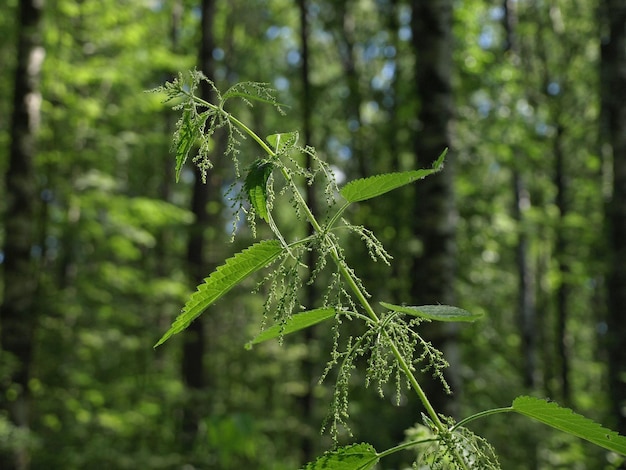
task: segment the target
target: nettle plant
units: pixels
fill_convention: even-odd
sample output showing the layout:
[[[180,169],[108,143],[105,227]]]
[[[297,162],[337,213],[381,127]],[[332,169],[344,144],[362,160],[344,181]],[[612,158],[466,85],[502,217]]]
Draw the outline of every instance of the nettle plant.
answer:
[[[365,470],[373,468],[381,458],[406,449],[417,450],[415,468],[450,469],[500,469],[494,449],[482,438],[471,432],[466,425],[477,419],[500,413],[518,413],[622,455],[626,455],[626,438],[553,402],[526,396],[516,397],[511,406],[483,411],[456,422],[434,409],[417,378],[418,371],[431,371],[442,383],[444,392],[449,391],[442,372],[447,365],[442,353],[419,334],[421,323],[434,321],[455,322],[473,322],[481,317],[456,307],[444,305],[405,306],[384,302],[372,306],[369,293],[347,259],[338,234],[342,231],[352,232],[364,242],[373,260],[389,264],[391,258],[374,234],[363,226],[352,225],[343,216],[349,206],[381,195],[442,170],[446,151],[442,153],[432,168],[385,174],[354,180],[338,188],[330,166],[320,159],[313,148],[298,146],[298,132],[274,134],[263,139],[225,108],[230,100],[239,99],[251,107],[255,101],[268,104],[283,112],[272,91],[264,83],[238,83],[222,94],[200,71],[192,71],[154,90],[166,94],[166,100],[182,113],[174,137],[177,181],[190,152],[204,177],[211,167],[209,156],[212,138],[218,129],[226,133],[228,142],[225,153],[233,159],[235,180],[230,192],[235,210],[235,228],[243,211],[255,237],[257,219],[267,224],[275,237],[257,242],[228,259],[204,280],[184,306],[181,313],[154,347],[160,345],[189,326],[192,321],[244,279],[266,268],[271,268],[258,285],[268,284],[262,332],[248,343],[247,347],[269,340],[277,339],[325,321],[335,321],[334,346],[321,381],[335,368],[337,377],[329,414],[323,427],[334,437],[335,447],[304,467],[309,470],[320,469]],[[394,381],[399,398],[402,386],[409,388],[424,407],[420,422],[411,440],[380,452],[367,442],[340,447],[337,442],[338,429],[348,427],[348,383],[358,358],[366,361],[365,386],[373,385],[381,396],[385,384]],[[311,236],[287,242],[271,214],[279,197],[289,198],[295,214],[311,225]],[[301,306],[299,293],[306,282],[313,282],[326,270],[329,274],[319,306]],[[312,212],[303,194],[303,184],[324,186],[327,206],[322,219]],[[238,159],[240,142],[249,137],[257,144],[262,154],[242,170]],[[340,325],[343,320],[362,321],[362,334],[339,341]],[[209,84],[216,98],[213,104],[196,95],[202,80]],[[309,251],[317,253],[315,266],[306,266],[304,261]],[[305,169],[297,162],[301,155],[308,155],[313,166]]]

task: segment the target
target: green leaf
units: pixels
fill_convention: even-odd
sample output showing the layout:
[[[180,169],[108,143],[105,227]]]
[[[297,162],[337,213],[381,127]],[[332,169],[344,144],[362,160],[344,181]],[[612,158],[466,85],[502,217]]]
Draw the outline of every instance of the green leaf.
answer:
[[[224,264],[217,268],[209,277],[205,279],[203,284],[199,285],[196,292],[189,298],[181,313],[172,324],[170,328],[155,345],[154,347],[161,345],[171,337],[187,328],[203,311],[220,298],[246,277],[266,266],[277,258],[284,249],[278,240],[266,240],[255,244],[227,259]]]
[[[332,451],[327,452],[313,462],[307,464],[302,470],[368,470],[373,468],[379,461],[378,454],[372,445],[364,443],[341,447]]]
[[[437,171],[439,171],[443,169],[444,161],[448,151],[448,148],[444,149],[444,150],[433,164],[432,167]]]
[[[194,124],[192,117],[193,115],[191,108],[185,108],[181,119],[178,124],[179,128],[175,138],[174,147],[175,145],[176,164],[175,169],[177,183],[179,181],[182,168],[199,134],[198,126]]]
[[[245,345],[248,349],[253,345],[284,335],[292,333],[309,327],[331,318],[335,315],[335,309],[331,308],[321,308],[302,312],[294,315],[287,321],[283,324],[276,324],[262,332]]]
[[[256,211],[259,216],[264,220],[269,223],[269,217],[267,205],[267,182],[272,172],[274,166],[271,162],[264,160],[257,160],[250,167],[244,183],[244,188],[248,196],[249,201]]]
[[[293,132],[273,134],[266,137],[266,141],[271,145],[274,151],[277,155],[282,153],[291,148],[295,147],[297,143],[299,136],[298,131]]]
[[[626,456],[626,437],[604,427],[590,419],[575,413],[570,409],[561,407],[556,403],[527,396],[520,396],[513,401],[512,408],[516,412],[534,419],[559,430],[586,440],[606,449]]]
[[[379,302],[382,306],[390,310],[428,319],[436,321],[455,322],[473,322],[482,317],[482,314],[471,313],[467,311],[457,307],[445,305],[404,306],[400,306],[383,302]]]
[[[350,203],[362,201],[376,197],[408,184],[437,172],[442,168],[443,159],[448,150],[444,150],[435,163],[433,169],[425,169],[376,175],[371,177],[354,180],[348,183],[340,190],[340,194]]]

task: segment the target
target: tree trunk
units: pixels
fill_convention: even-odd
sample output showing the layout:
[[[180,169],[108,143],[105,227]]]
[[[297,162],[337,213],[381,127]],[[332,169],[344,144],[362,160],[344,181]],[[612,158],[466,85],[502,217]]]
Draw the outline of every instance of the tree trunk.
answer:
[[[315,398],[314,393],[315,381],[315,360],[312,356],[312,345],[315,338],[315,328],[307,328],[304,332],[304,340],[307,347],[307,352],[302,361],[301,368],[306,388],[300,400],[302,426],[304,431],[301,442],[302,461],[306,463],[314,459],[314,440],[315,433],[311,424],[313,420]],[[298,0],[298,4],[300,20],[300,34],[302,63],[300,68],[302,92],[301,107],[303,137],[305,146],[312,145],[312,128],[311,124],[312,102],[309,66],[309,31],[307,14],[308,4],[307,0]],[[307,283],[305,293],[305,305],[309,308],[313,308],[319,296],[317,286],[313,283]],[[306,185],[306,196],[309,207],[313,213],[317,214],[317,200],[314,185]],[[312,270],[316,263],[316,257],[314,251],[309,251],[306,256],[306,263]],[[313,159],[307,153],[305,167],[310,168],[313,164]],[[314,229],[309,225],[309,235],[313,235]]]
[[[570,292],[570,280],[571,270],[567,255],[567,244],[564,231],[564,222],[569,210],[566,197],[566,185],[565,158],[563,147],[564,129],[562,125],[557,124],[557,130],[553,144],[555,163],[554,183],[557,191],[556,198],[556,205],[559,210],[559,223],[557,230],[555,244],[555,254],[560,280],[556,294],[556,324],[557,352],[559,368],[559,381],[561,388],[561,400],[564,406],[571,404],[570,370],[570,354],[568,344],[568,308]]]
[[[207,410],[206,397],[200,392],[209,386],[204,364],[204,356],[207,345],[204,330],[204,319],[201,315],[187,329],[184,334],[183,345],[182,372],[184,382],[189,392],[189,399],[183,411],[183,444],[189,451],[197,441],[200,423]],[[207,180],[205,184],[198,169],[194,169],[195,173],[191,210],[196,218],[191,226],[187,248],[187,260],[189,271],[194,283],[197,284],[212,271],[213,267],[207,260],[206,252],[207,244],[214,240],[207,240],[206,229],[211,226],[218,227],[222,225],[214,219],[219,218],[219,212],[215,214],[207,212],[207,208],[210,202],[219,200],[221,183],[215,167],[207,176]],[[201,7],[201,40],[199,56],[199,67],[208,79],[214,80],[212,52],[214,48],[213,28],[216,0],[203,0]],[[201,97],[208,101],[213,101],[213,91],[204,81],[201,85]]]
[[[608,142],[612,150],[613,164],[613,189],[612,196],[607,206],[607,221],[609,226],[608,241],[609,250],[608,269],[608,289],[607,336],[608,370],[612,414],[617,421],[617,430],[622,434],[626,434],[626,348],[623,343],[626,333],[626,315],[624,309],[626,302],[626,65],[626,4],[621,0],[603,0],[606,37],[603,41],[601,55],[601,77],[603,114],[608,128]]]
[[[443,150],[450,147],[450,129],[453,118],[453,102],[451,90],[452,60],[452,0],[413,0],[412,5],[412,43],[416,59],[415,77],[416,95],[419,101],[418,130],[415,135],[414,149],[418,167],[429,168]],[[445,171],[416,183],[412,231],[419,244],[411,269],[411,287],[412,301],[421,304],[452,304],[454,297],[454,279],[456,268],[455,251],[456,211],[452,183],[452,152],[449,152]],[[446,378],[456,393],[461,392],[456,370],[455,325],[430,325],[425,330],[425,334],[439,349],[443,349],[451,364]],[[431,398],[440,411],[454,414],[453,403],[439,388],[426,387],[432,389]]]
[[[7,415],[13,425],[22,430],[29,430],[29,382],[31,375],[34,336],[37,323],[37,267],[32,255],[33,247],[36,236],[37,192],[34,166],[36,134],[40,117],[41,97],[39,91],[41,68],[45,53],[41,39],[43,1],[23,0],[19,4],[17,65],[15,75],[9,165],[5,176],[6,184],[6,211],[4,221],[5,230],[3,272],[4,286],[0,311],[0,342],[3,368],[11,365],[9,374],[2,378],[0,393],[1,411]],[[29,465],[29,455],[26,447],[17,444],[8,454],[0,453],[0,468],[25,470]]]

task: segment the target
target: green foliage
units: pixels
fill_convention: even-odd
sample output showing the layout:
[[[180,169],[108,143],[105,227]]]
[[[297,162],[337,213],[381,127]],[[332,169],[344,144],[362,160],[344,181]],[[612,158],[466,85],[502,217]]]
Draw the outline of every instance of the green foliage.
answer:
[[[418,317],[436,321],[457,322],[473,322],[481,318],[483,314],[475,314],[454,306],[440,305],[408,306],[401,306],[380,302],[382,306],[392,311],[399,312]]]
[[[176,319],[170,328],[155,345],[156,347],[164,343],[173,335],[182,331],[188,327],[194,319],[198,317],[202,312],[244,279],[250,275],[272,263],[284,250],[278,242],[271,240],[266,240],[255,244],[237,254],[228,260],[211,274],[189,299],[183,308],[182,312]]]
[[[331,318],[335,316],[335,310],[331,308],[322,308],[313,310],[301,312],[293,316],[282,324],[274,325],[266,329],[245,345],[249,349],[253,345],[289,334],[312,326]]]
[[[249,201],[252,206],[260,218],[269,224],[268,199],[267,188],[268,180],[272,172],[272,163],[268,161],[257,160],[252,164],[248,170],[244,186]]]
[[[626,456],[626,437],[618,434],[585,417],[575,413],[569,409],[560,407],[557,403],[526,396],[520,396],[513,401],[512,409],[516,412],[534,419],[554,428],[588,441],[609,450]]]
[[[385,386],[393,376],[398,402],[404,384],[412,390],[425,408],[424,429],[427,435],[379,454],[368,443],[336,448],[304,468],[371,469],[380,458],[406,448],[427,443],[426,449],[418,452],[416,462],[434,469],[498,469],[499,464],[492,448],[486,441],[465,428],[464,424],[481,417],[506,411],[515,411],[614,451],[624,453],[626,439],[583,417],[550,403],[526,397],[516,399],[511,408],[490,410],[471,416],[458,423],[436,412],[415,376],[417,366],[439,378],[445,390],[450,392],[442,371],[447,365],[442,353],[418,333],[422,321],[474,322],[483,315],[446,305],[402,306],[381,302],[388,313],[376,313],[368,299],[369,295],[362,282],[348,263],[335,232],[342,227],[360,235],[374,259],[379,258],[388,262],[389,256],[374,235],[363,227],[353,226],[341,216],[349,204],[373,198],[425,177],[441,169],[446,151],[442,153],[431,169],[379,175],[350,182],[338,192],[348,202],[320,223],[309,207],[293,177],[304,176],[308,185],[313,183],[312,170],[301,167],[292,156],[293,151],[315,156],[314,150],[297,148],[297,133],[273,134],[267,138],[270,147],[242,122],[223,109],[228,96],[237,96],[249,103],[257,92],[259,101],[276,103],[263,86],[245,85],[222,98],[216,90],[217,104],[211,104],[195,96],[194,91],[204,76],[192,71],[189,85],[180,75],[177,80],[162,87],[170,99],[184,98],[183,119],[179,121],[175,141],[178,149],[191,147],[188,140],[212,135],[218,128],[229,127],[229,140],[235,135],[246,135],[252,138],[267,155],[251,162],[242,187],[252,211],[268,224],[278,240],[261,241],[236,254],[209,276],[188,301],[181,314],[156,346],[184,329],[209,306],[248,276],[280,258],[277,268],[263,280],[270,285],[264,309],[266,318],[271,313],[276,323],[247,344],[248,348],[259,343],[307,328],[333,317],[340,323],[345,319],[360,319],[365,327],[361,334],[347,337],[344,348],[340,348],[340,333],[337,327],[333,350],[323,378],[336,366],[337,380],[326,424],[336,443],[340,425],[347,428],[350,379],[359,357],[366,358],[365,385],[374,384],[381,398],[385,393]],[[273,178],[280,175],[285,182],[278,194],[288,192],[297,215],[301,213],[313,229],[313,235],[288,245],[272,218]],[[334,267],[320,307],[297,313],[298,294],[303,284],[303,268],[311,269],[313,274],[308,282],[314,282],[326,266],[328,257]],[[335,185],[330,171],[317,159],[313,159],[326,176],[325,193],[332,196]],[[302,255],[310,250],[317,251],[318,266],[305,267]],[[328,212],[337,207],[334,201],[328,200]],[[177,151],[177,174],[183,162]],[[200,160],[209,157],[201,151]],[[205,170],[206,164],[200,161],[199,166]],[[238,162],[234,170],[238,176]]]
[[[378,455],[373,447],[368,444],[362,443],[343,447],[337,449],[326,453],[315,461],[306,465],[302,470],[322,470],[326,469],[341,470],[368,470],[373,468],[379,461]]]
[[[443,167],[443,163],[447,150],[445,150],[439,157],[432,170],[418,170],[396,173],[378,175],[352,181],[342,187],[340,193],[349,202],[359,202],[376,197],[403,186],[414,182],[439,171]]]

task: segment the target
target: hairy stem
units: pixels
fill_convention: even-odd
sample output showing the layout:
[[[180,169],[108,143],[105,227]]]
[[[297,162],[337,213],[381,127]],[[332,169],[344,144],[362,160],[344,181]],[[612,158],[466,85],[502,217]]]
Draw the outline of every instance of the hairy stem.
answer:
[[[323,234],[330,247],[330,254],[345,281],[371,320],[377,324],[381,323],[380,319],[372,307],[350,268],[340,254],[334,240],[328,237],[312,212],[288,170],[281,165],[280,172],[291,189],[295,200],[298,205],[304,212],[306,218],[316,233]],[[393,354],[403,372],[407,377],[411,386],[423,405],[428,415],[441,434],[445,434],[450,432],[447,426],[442,422],[416,378],[411,368],[400,352],[396,344],[385,331],[384,333],[390,345]],[[270,148],[262,139],[243,122],[221,108],[183,90],[182,92],[193,99],[198,103],[216,112],[221,113],[232,123],[253,139],[269,157],[277,158],[277,153]],[[454,448],[449,449],[462,469],[468,468],[463,458]],[[340,209],[340,214],[346,208],[347,204]],[[338,216],[331,220],[336,221]]]

